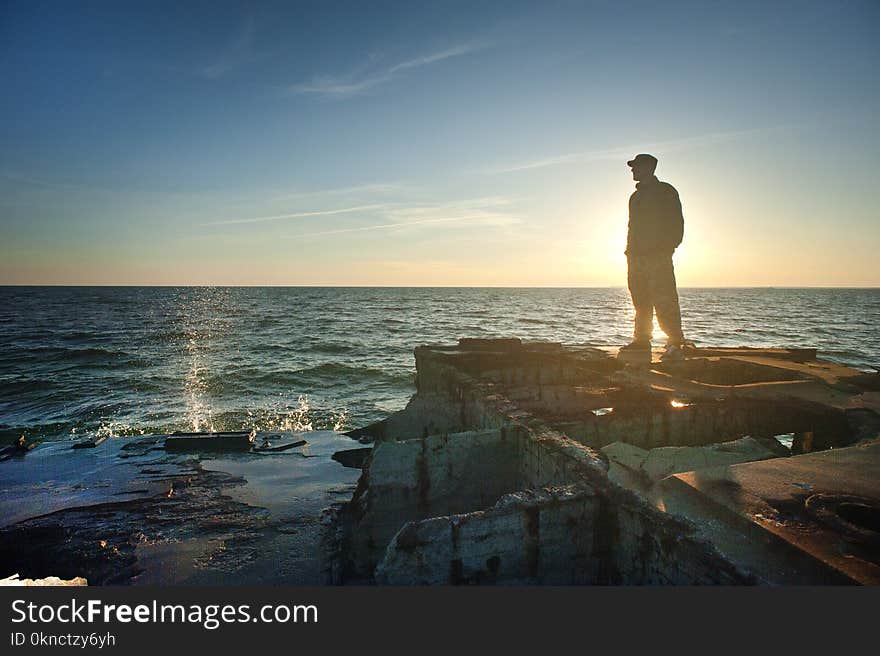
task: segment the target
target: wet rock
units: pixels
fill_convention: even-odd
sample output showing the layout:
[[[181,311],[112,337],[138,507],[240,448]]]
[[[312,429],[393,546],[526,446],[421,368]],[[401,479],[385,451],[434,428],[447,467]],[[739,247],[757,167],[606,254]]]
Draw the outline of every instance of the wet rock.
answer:
[[[362,469],[366,460],[372,451],[372,448],[363,448],[337,451],[332,455],[332,459],[349,468]]]
[[[17,456],[23,456],[36,447],[36,443],[28,443],[23,435],[18,438],[14,444],[4,447],[0,451],[0,461],[5,461]]]

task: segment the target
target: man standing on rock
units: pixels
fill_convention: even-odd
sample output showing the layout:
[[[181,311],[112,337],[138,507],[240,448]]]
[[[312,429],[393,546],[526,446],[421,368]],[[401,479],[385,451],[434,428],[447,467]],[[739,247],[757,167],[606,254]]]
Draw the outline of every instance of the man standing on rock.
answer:
[[[665,359],[681,357],[684,340],[681,324],[680,310],[672,258],[673,252],[683,239],[683,215],[678,193],[672,185],[658,180],[654,174],[658,161],[653,155],[639,154],[626,163],[631,169],[636,188],[629,201],[629,218],[626,253],[628,264],[628,285],[635,310],[634,340],[622,348],[620,352],[650,354],[654,310],[657,315],[659,325],[667,336]]]

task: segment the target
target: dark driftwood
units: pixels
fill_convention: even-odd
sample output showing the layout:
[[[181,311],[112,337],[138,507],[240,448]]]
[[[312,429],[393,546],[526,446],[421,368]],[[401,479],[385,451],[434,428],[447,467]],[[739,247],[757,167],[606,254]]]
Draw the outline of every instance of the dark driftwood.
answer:
[[[298,440],[298,441],[288,444],[278,446],[274,447],[255,447],[253,451],[262,453],[271,452],[280,452],[306,445],[309,443],[305,440]]]
[[[72,448],[75,449],[88,448],[92,448],[96,447],[106,441],[107,437],[106,435],[102,435],[93,439],[89,439],[73,444]]]
[[[219,451],[249,451],[253,446],[256,431],[205,433],[192,433],[176,432],[165,439],[165,449],[171,451],[189,451],[196,450]]]

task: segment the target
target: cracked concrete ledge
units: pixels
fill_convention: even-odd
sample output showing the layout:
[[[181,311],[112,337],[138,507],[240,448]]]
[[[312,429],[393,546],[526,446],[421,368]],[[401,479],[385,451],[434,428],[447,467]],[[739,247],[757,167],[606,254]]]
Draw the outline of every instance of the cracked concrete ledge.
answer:
[[[518,340],[461,340],[455,345],[416,347],[417,391],[405,409],[381,422],[352,432],[352,436],[377,442],[350,503],[339,513],[332,581],[398,584],[722,584],[852,582],[822,559],[800,553],[796,544],[742,537],[753,530],[709,504],[664,503],[652,492],[657,480],[682,471],[748,466],[753,461],[787,461],[799,454],[842,448],[877,436],[879,423],[874,400],[878,378],[816,359],[814,350],[717,349],[694,352],[683,362],[629,364],[600,349],[523,343]],[[637,453],[637,466],[625,466]]]

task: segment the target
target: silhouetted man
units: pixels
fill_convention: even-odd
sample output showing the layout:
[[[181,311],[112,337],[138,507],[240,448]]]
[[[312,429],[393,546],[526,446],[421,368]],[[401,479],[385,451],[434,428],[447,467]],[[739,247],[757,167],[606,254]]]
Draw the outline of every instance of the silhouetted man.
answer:
[[[650,351],[653,326],[653,316],[655,309],[660,327],[668,336],[664,358],[680,356],[684,340],[681,325],[680,310],[672,258],[673,252],[683,239],[683,218],[681,205],[677,191],[668,183],[659,181],[654,174],[658,160],[650,154],[639,154],[627,163],[636,182],[636,190],[629,199],[629,218],[626,254],[628,262],[628,285],[635,310],[634,340],[621,351]]]

